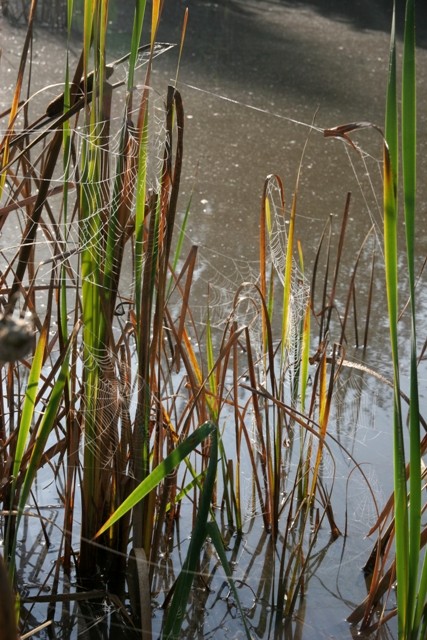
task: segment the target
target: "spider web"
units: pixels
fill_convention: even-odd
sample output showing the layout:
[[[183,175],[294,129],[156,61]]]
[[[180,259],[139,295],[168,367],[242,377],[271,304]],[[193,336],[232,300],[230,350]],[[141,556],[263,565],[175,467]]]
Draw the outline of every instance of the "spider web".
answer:
[[[202,322],[206,320],[206,308],[209,307],[209,320],[211,325],[219,330],[232,320],[250,327],[251,339],[261,361],[261,346],[260,305],[253,286],[259,282],[259,262],[235,258],[204,246],[199,255],[195,289],[201,292],[198,302],[192,302],[192,309],[198,311]],[[91,214],[82,221],[77,218],[71,198],[66,212],[63,207],[61,195],[50,197],[50,208],[58,207],[59,215],[44,212],[35,246],[42,259],[36,262],[37,282],[47,284],[52,271],[62,265],[66,266],[70,278],[77,282],[81,276],[76,260],[83,250],[90,251],[95,261],[104,259],[98,238],[108,226],[107,209],[93,207]],[[51,188],[61,187],[65,180],[73,187],[78,183],[86,197],[95,201],[100,193],[107,196],[108,208],[114,208],[119,205],[120,195],[115,194],[114,183],[129,170],[121,164],[123,128],[128,125],[120,114],[112,117],[106,142],[95,139],[89,127],[77,124],[72,131],[74,157],[66,173],[58,171],[51,182]],[[123,391],[119,382],[118,366],[110,354],[101,353],[88,355],[81,368],[96,366],[100,371],[109,372],[102,380],[98,392],[98,402],[102,407],[100,433],[108,435],[111,423],[118,420],[123,402]],[[274,267],[275,277],[283,286],[288,235],[289,220],[282,210],[279,191],[274,182],[269,182],[267,195],[270,202],[271,224],[267,247],[268,259]],[[372,177],[373,171],[380,168],[380,162],[371,154],[361,150],[356,159],[353,152],[346,144],[345,151],[373,224],[379,234],[379,206]],[[148,179],[153,192],[158,191],[165,131],[165,119],[163,103],[151,90],[149,126]],[[294,260],[291,287],[291,299],[287,351],[290,363],[297,350],[301,323],[310,293],[307,282]],[[14,191],[14,185],[10,182],[6,206],[14,206],[18,212],[17,220],[22,234],[26,222],[27,210],[21,194]],[[85,177],[91,168],[82,160],[89,159],[94,152],[105,156],[105,178],[98,177],[96,183]],[[128,130],[127,151],[129,158],[138,159],[139,145],[131,125]],[[12,263],[19,245],[9,245],[1,248],[7,264]],[[128,286],[123,299],[131,299],[132,276],[129,263],[123,270]],[[105,464],[109,464],[118,444],[111,439],[109,447],[105,447]],[[130,173],[126,173],[126,178],[131,186],[137,179],[136,161]],[[40,179],[40,168],[37,157],[31,168],[35,182]],[[138,104],[138,98],[145,87],[141,87],[135,91],[134,104]],[[116,236],[119,241],[124,230],[117,227]],[[41,130],[36,129],[27,135],[38,136]],[[3,237],[16,237],[13,229]],[[135,109],[129,116],[136,121],[137,113]],[[100,122],[99,137],[103,127],[108,125]],[[23,180],[25,176],[22,172],[16,179]],[[99,443],[93,442],[94,448],[99,448]],[[240,288],[240,292],[236,300],[236,291]],[[350,423],[356,418],[351,416]]]
[[[38,270],[37,281],[47,283],[53,269],[65,264],[77,279],[79,274],[70,257],[89,249],[95,261],[103,258],[103,248],[99,241],[109,224],[109,211],[117,209],[123,195],[114,189],[115,182],[125,178],[131,191],[136,183],[139,145],[135,130],[129,120],[138,118],[138,111],[136,106],[128,116],[128,123],[120,114],[114,115],[109,121],[99,123],[99,135],[95,138],[89,126],[76,124],[72,130],[72,158],[63,172],[57,170],[50,182],[49,198],[39,226],[35,246],[36,254],[34,260]],[[15,190],[15,184],[26,179],[20,164],[21,171],[15,174],[13,183],[8,181],[5,191],[5,213],[13,210],[18,212],[6,220],[3,236],[7,241],[1,248],[4,257],[8,264],[12,262],[21,243],[10,244],[10,238],[22,236],[27,216],[27,206],[34,204],[35,196],[22,199],[20,191]],[[152,96],[150,102],[150,116],[148,120],[148,148],[147,185],[152,192],[158,192],[164,140],[166,136],[164,106],[160,97]],[[101,155],[105,177],[98,176],[94,179],[90,174],[89,164],[94,154]],[[83,220],[78,218],[76,204],[80,191],[91,204],[91,210]],[[30,169],[35,185],[40,184],[39,162],[37,158]],[[129,160],[125,165],[122,161],[122,138],[126,126],[127,132],[126,152]],[[65,181],[68,185],[68,206],[65,210],[61,192]],[[116,233],[118,242],[124,230],[118,226]],[[38,129],[33,132],[27,131],[29,137],[41,135]],[[103,128],[109,129],[107,138],[102,140]],[[134,104],[138,104],[138,93],[135,89]],[[96,200],[104,201],[96,207]],[[141,97],[143,88],[138,90]]]
[[[129,194],[133,192],[136,184],[140,145],[132,121],[137,121],[139,104],[146,87],[140,86],[133,90],[133,109],[122,116],[120,102],[125,103],[119,91],[113,93],[113,110],[111,118],[98,124],[96,137],[92,127],[80,123],[78,118],[71,125],[72,149],[67,167],[61,167],[61,154],[49,186],[49,193],[40,219],[28,269],[28,277],[33,284],[36,296],[34,310],[41,323],[46,306],[50,279],[54,275],[57,282],[63,266],[70,314],[70,324],[74,321],[82,278],[80,258],[84,251],[90,253],[92,264],[101,266],[105,258],[105,243],[107,234],[111,232],[110,212],[122,203],[123,195],[115,187],[116,183],[126,181]],[[94,452],[103,466],[111,465],[119,445],[119,433],[126,419],[131,420],[136,402],[135,398],[138,381],[136,373],[131,371],[130,388],[122,382],[121,363],[118,354],[104,349],[89,353],[81,347],[75,364],[80,380],[90,381],[93,372],[101,373],[92,392],[96,395],[93,406],[89,406],[83,387],[76,390],[76,409],[85,420],[95,420],[97,429],[95,440],[86,439],[85,445]],[[16,173],[9,173],[2,201],[0,251],[5,265],[11,266],[3,275],[4,282],[12,281],[16,262],[29,216],[32,210],[42,178],[43,165],[41,161],[44,143],[41,141],[30,150],[25,163],[19,160],[12,166]],[[148,121],[146,134],[148,141],[146,179],[147,194],[159,192],[166,134],[164,100],[150,88]],[[125,243],[118,295],[118,303],[133,304],[133,254]],[[118,345],[126,324],[125,320],[117,316],[112,332]],[[46,130],[37,127],[25,129],[27,146]],[[94,155],[101,158],[102,175],[91,176],[91,162]],[[79,200],[82,196],[91,204],[83,220],[79,214]],[[124,225],[132,225],[134,220],[133,195],[129,195],[130,214]],[[115,241],[120,243],[126,230],[118,224],[114,229]],[[86,273],[86,279],[101,287],[96,272]],[[122,139],[126,131],[126,164],[123,160]],[[64,205],[63,188],[65,181],[68,185],[67,203]],[[56,334],[54,320],[51,325],[51,336]],[[128,349],[135,350],[135,344],[129,339]],[[56,352],[51,352],[52,363]]]

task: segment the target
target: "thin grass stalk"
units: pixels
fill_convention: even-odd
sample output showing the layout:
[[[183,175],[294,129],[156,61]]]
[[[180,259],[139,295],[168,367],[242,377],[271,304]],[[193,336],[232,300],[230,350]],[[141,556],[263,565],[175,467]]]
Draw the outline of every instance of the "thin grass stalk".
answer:
[[[233,402],[234,416],[235,435],[236,453],[236,458],[234,484],[233,490],[234,490],[236,508],[235,513],[237,534],[242,533],[242,527],[241,490],[241,451],[242,431],[240,423],[240,414],[238,401]],[[234,341],[233,346],[232,362],[233,370],[233,396],[236,400],[238,397],[238,393],[239,375],[238,371],[239,353],[237,341]],[[234,321],[232,330],[234,334],[237,329],[237,325]]]
[[[206,396],[212,421],[218,421],[217,388],[217,374],[215,366],[215,362],[210,319],[210,314],[208,309],[206,324],[206,349],[207,365],[209,373],[208,382],[210,394]]]
[[[261,467],[264,486],[264,493],[258,490],[259,496],[264,495],[261,501],[265,505],[261,512],[266,530],[271,531],[272,523],[272,498],[271,493],[272,489],[271,474],[271,462],[268,461],[268,457],[271,450],[269,443],[269,434],[268,429],[265,438],[263,432],[262,415],[257,390],[257,384],[251,344],[249,330],[245,327],[245,339],[249,379],[251,387],[253,412],[257,438],[260,451],[259,456]],[[253,470],[257,480],[257,489],[262,484],[258,482],[258,477],[257,466],[255,458],[252,454],[252,445],[249,438],[248,447],[253,465]]]
[[[273,304],[274,300],[272,294],[269,298],[268,292],[267,277],[267,255],[266,251],[267,245],[267,240],[271,235],[272,229],[271,210],[268,192],[269,185],[274,177],[281,194],[281,200],[284,202],[283,184],[278,176],[268,176],[264,183],[261,203],[260,224],[260,230],[259,234],[260,244],[260,290],[264,300],[272,303],[267,305],[268,312],[268,316],[271,322],[271,315],[273,311]],[[268,338],[266,325],[267,319],[263,313],[261,318],[262,324],[262,341],[264,353],[267,349],[267,342]],[[273,279],[273,265],[271,265],[269,276],[270,278],[270,289],[274,288]]]
[[[192,199],[193,195],[193,191],[192,189],[184,215],[183,219],[178,236],[172,262],[172,274],[175,274],[177,270],[179,260],[182,254],[183,243],[184,243],[189,216],[191,208]],[[168,286],[166,297],[169,298],[172,289],[173,283],[173,275],[171,275]],[[192,251],[197,250],[197,247],[193,247]],[[183,319],[184,321],[185,314]]]
[[[347,323],[349,319],[351,303],[355,296],[355,283],[362,255],[368,240],[371,236],[374,228],[373,226],[366,235],[358,252],[356,258],[353,268],[348,289],[347,298],[344,313],[341,320],[341,333],[339,341],[339,344],[344,345],[348,340],[346,336]],[[368,297],[368,306],[366,318],[364,338],[364,345],[366,345],[367,335],[369,323],[370,307],[371,307],[374,271],[374,266],[375,262],[373,253],[370,286]],[[356,325],[355,330],[357,336],[357,327]],[[356,320],[355,323],[357,325]]]
[[[188,7],[186,7],[183,20],[181,31],[181,35],[179,51],[178,58],[177,67],[174,84],[174,88],[176,89],[178,81],[179,72],[180,66],[186,34],[187,29],[188,19],[189,12]]]
[[[293,272],[293,257],[294,235],[296,211],[296,190],[295,192],[292,201],[288,232],[288,237],[286,249],[286,254],[283,278],[283,283],[282,319],[281,342],[281,347],[282,367],[285,366],[286,355],[289,345],[289,339],[292,328],[291,326],[292,316],[292,301],[291,288]],[[284,208],[284,201],[282,205]]]
[[[328,345],[325,340],[319,345],[318,358],[318,365],[315,372],[312,388],[311,400],[307,418],[314,421],[317,397],[319,397],[319,413],[322,407],[325,403],[326,387],[326,373],[327,351]],[[313,475],[311,479],[311,489],[310,486],[310,472],[312,456],[313,456],[314,442],[312,431],[306,429],[306,424],[302,425],[306,432],[304,439],[304,445],[307,441],[307,451],[301,462],[301,468],[300,472],[301,484],[299,496],[300,500],[309,500],[313,498],[315,488],[317,480],[317,470]],[[319,434],[322,429],[319,423]]]
[[[183,299],[177,333],[177,343],[180,344],[185,330],[186,320],[187,314],[191,315],[189,304],[190,295],[197,255],[197,247],[193,246],[190,251],[182,269],[181,274],[177,282],[177,286],[181,277],[187,272],[183,294]],[[179,349],[175,349],[174,357],[177,370],[179,370]],[[172,274],[176,273],[174,266],[172,269]],[[169,326],[174,323],[169,322]],[[167,312],[167,306],[165,310]],[[168,298],[170,294],[168,293]]]
[[[322,457],[322,443],[325,438],[328,420],[329,408],[327,388],[327,360],[326,351],[324,351],[319,364],[319,429],[320,441],[318,445],[313,472],[311,487],[309,495],[311,500],[313,500],[315,495],[318,475]]]
[[[65,120],[62,126],[63,150],[63,213],[64,217],[63,224],[63,238],[65,243],[67,237],[68,231],[69,185],[69,180],[71,160],[71,129],[69,120]],[[70,81],[69,48],[71,37],[72,20],[73,10],[73,0],[68,0],[67,5],[67,38],[66,61],[63,98],[64,96],[64,106],[63,110],[64,114],[71,108],[71,103],[72,99]],[[59,310],[59,325],[61,328],[61,339],[66,340],[68,332],[67,289],[66,291],[67,278],[66,267],[65,264],[61,266],[60,283]]]
[[[340,233],[334,272],[333,281],[329,298],[327,319],[326,322],[326,331],[330,325],[332,312],[335,307],[335,299],[338,280],[339,270],[343,253],[344,242],[350,210],[351,194],[352,193],[348,192],[346,198]]]

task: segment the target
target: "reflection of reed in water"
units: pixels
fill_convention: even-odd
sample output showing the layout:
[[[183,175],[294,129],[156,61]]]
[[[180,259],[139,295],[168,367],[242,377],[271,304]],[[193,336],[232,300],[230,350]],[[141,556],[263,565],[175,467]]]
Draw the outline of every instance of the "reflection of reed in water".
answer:
[[[2,630],[2,638],[5,640],[16,640],[17,636],[15,617],[14,612],[15,612],[14,599],[10,586],[2,555],[0,555],[0,627]]]

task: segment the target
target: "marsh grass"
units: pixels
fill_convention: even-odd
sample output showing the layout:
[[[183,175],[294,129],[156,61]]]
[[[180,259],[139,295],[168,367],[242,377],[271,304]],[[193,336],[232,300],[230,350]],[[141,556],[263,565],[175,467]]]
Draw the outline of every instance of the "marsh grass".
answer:
[[[310,284],[304,266],[303,246],[295,240],[299,174],[288,206],[283,181],[276,174],[265,179],[260,214],[259,277],[238,287],[221,331],[214,329],[209,308],[203,328],[193,321],[191,292],[199,249],[193,247],[184,255],[184,236],[191,203],[187,203],[181,230],[176,234],[184,135],[184,108],[177,87],[168,87],[160,120],[153,117],[151,77],[155,56],[170,49],[156,40],[163,3],[152,2],[150,41],[140,50],[142,28],[147,19],[145,2],[136,2],[122,112],[117,114],[116,97],[124,82],[111,82],[107,42],[108,2],[84,2],[82,51],[74,70],[67,55],[59,113],[48,107],[43,125],[32,128],[32,97],[23,105],[25,83],[32,84],[28,66],[36,2],[31,3],[28,31],[1,150],[2,160],[0,219],[5,231],[12,215],[22,212],[21,235],[1,274],[5,317],[31,312],[37,339],[31,356],[2,366],[0,497],[5,529],[5,554],[10,584],[21,593],[17,564],[19,536],[29,517],[39,522],[41,535],[48,542],[51,523],[43,516],[35,498],[37,478],[48,468],[63,508],[57,555],[47,582],[51,593],[17,597],[21,634],[37,627],[27,608],[47,603],[46,621],[72,619],[73,602],[90,622],[107,604],[115,622],[90,631],[93,637],[116,637],[116,623],[137,637],[151,638],[151,605],[164,595],[163,638],[174,638],[191,625],[190,612],[198,583],[204,584],[205,602],[215,573],[223,572],[246,637],[252,636],[253,611],[241,602],[239,586],[250,581],[251,562],[238,585],[233,567],[242,541],[256,514],[264,523],[259,545],[264,555],[256,599],[271,607],[270,621],[260,620],[256,633],[284,633],[283,620],[291,621],[324,554],[319,539],[327,531],[328,545],[341,536],[342,524],[336,521],[333,501],[334,455],[340,448],[369,487],[363,470],[330,430],[337,379],[352,366],[345,354],[347,344],[367,345],[375,266],[373,257],[364,317],[357,306],[360,265],[368,252],[370,231],[356,256],[341,313],[337,300],[352,196],[345,198],[338,246],[334,252],[330,220],[320,240]],[[212,547],[218,562],[213,571],[204,571],[203,558]],[[324,135],[347,138],[355,126],[327,130]],[[67,4],[68,38],[73,26],[73,2]],[[187,21],[185,13],[179,54],[181,58]],[[165,576],[160,569],[165,555],[170,566]],[[250,488],[251,516],[244,494]],[[136,69],[143,63],[142,84]],[[169,549],[176,539],[178,552]],[[388,538],[379,538],[386,550]],[[401,396],[396,385],[396,406]]]
[[[378,532],[378,540],[365,570],[373,575],[366,602],[353,612],[349,619],[353,622],[362,621],[362,630],[375,628],[374,618],[381,598],[397,579],[397,608],[386,615],[384,609],[379,617],[379,624],[397,612],[399,638],[424,638],[427,630],[426,606],[427,602],[427,560],[420,561],[422,551],[427,541],[427,532],[422,521],[425,505],[423,501],[424,473],[422,460],[426,447],[426,437],[421,438],[421,426],[425,429],[425,422],[420,413],[418,370],[420,359],[417,352],[417,310],[415,259],[416,209],[417,121],[415,47],[415,2],[407,0],[406,4],[401,87],[401,114],[398,109],[398,97],[395,10],[394,5],[390,50],[384,145],[384,252],[391,349],[392,354],[394,398],[393,409],[394,493],[371,532]],[[408,439],[406,433],[400,378],[399,331],[399,303],[398,236],[402,222],[399,217],[398,193],[401,187],[406,245],[407,276],[409,289],[410,339],[410,375],[407,424]],[[400,185],[398,171],[401,148],[402,180]]]

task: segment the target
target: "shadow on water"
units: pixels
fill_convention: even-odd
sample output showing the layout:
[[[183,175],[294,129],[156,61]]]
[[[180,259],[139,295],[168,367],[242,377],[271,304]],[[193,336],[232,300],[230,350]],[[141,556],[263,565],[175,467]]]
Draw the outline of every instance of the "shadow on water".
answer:
[[[339,0],[254,0],[260,5],[271,5],[278,4],[292,8],[309,9],[326,18],[346,23],[357,29],[363,30],[367,29],[389,33],[391,21],[392,5],[392,0],[357,0],[353,2],[343,2]],[[416,8],[418,46],[427,47],[427,4],[418,1]],[[404,0],[397,0],[396,4],[397,24],[398,22],[397,33],[400,38],[403,34]],[[230,4],[236,5],[236,11],[241,12],[245,11],[240,1],[229,0]]]

